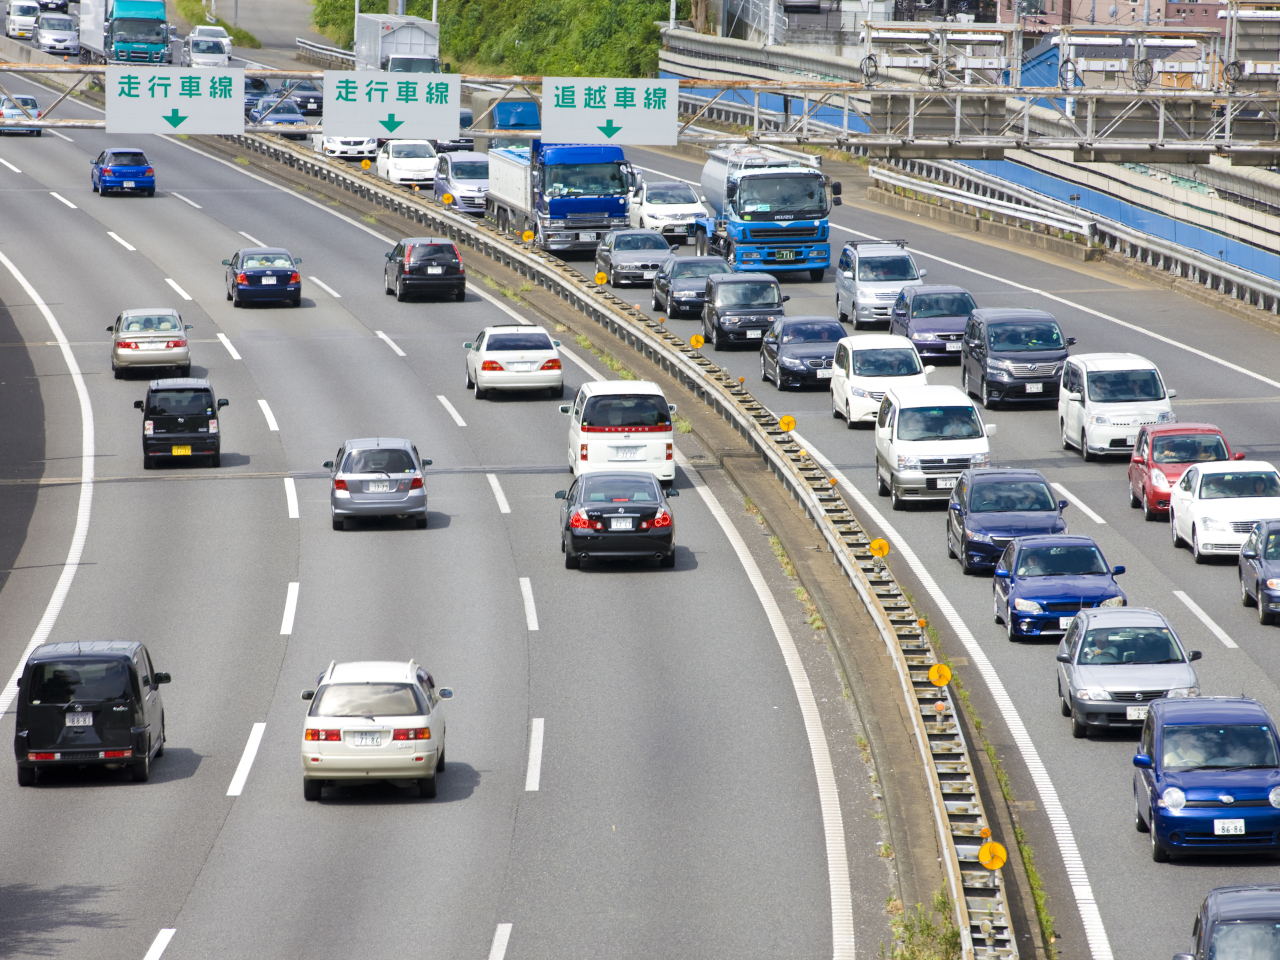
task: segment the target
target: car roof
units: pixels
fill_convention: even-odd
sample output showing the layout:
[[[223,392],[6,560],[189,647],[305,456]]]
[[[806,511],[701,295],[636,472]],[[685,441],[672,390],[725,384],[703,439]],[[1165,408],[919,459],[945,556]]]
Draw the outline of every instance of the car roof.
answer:
[[[1134,353],[1125,353],[1115,352],[1109,353],[1078,354],[1071,357],[1072,361],[1078,363],[1091,370],[1122,370],[1138,368],[1156,369],[1156,365],[1151,361]]]
[[[206,389],[212,389],[210,381],[206,379],[194,378],[167,378],[152,380],[149,384],[149,390],[186,388],[191,389],[201,388]]]
[[[1251,722],[1271,724],[1270,716],[1262,704],[1250,697],[1209,697],[1166,699],[1154,702],[1151,709],[1157,710],[1164,723],[1208,723]]]
[[[900,406],[937,404],[944,403],[973,406],[972,398],[957,387],[949,385],[915,385],[913,386],[890,386],[886,392],[893,394]],[[895,340],[906,340],[906,338],[894,337]]]
[[[709,282],[716,284],[746,282],[763,280],[778,283],[777,279],[770,274],[754,272],[733,272],[735,273],[717,274],[707,278]]]
[[[116,147],[110,147],[105,149],[105,152],[109,154],[134,152],[145,153],[145,150],[139,146],[118,146]]]
[[[1146,626],[1169,626],[1168,620],[1158,611],[1152,608],[1137,606],[1126,606],[1109,608],[1084,608],[1079,612],[1088,621],[1099,621],[1103,624]]]
[[[660,231],[648,228],[621,228],[610,231],[617,236],[624,235],[642,235],[651,236],[656,235],[662,237]]]
[[[284,254],[288,255],[288,250],[280,247],[254,246],[241,248],[236,252],[239,254]]]
[[[839,325],[839,321],[835,317],[827,315],[800,315],[796,316],[787,316],[782,318],[785,327],[786,326],[799,322],[828,322]]]
[[[430,144],[429,140],[421,138],[394,138],[388,141],[388,142],[394,145],[397,144]]]
[[[639,470],[610,472],[605,471],[585,473],[580,476],[584,483],[605,480],[634,482],[638,479],[647,480],[656,485],[660,483],[655,475]]]
[[[644,186],[688,186],[692,189],[691,185],[684,181],[668,179],[669,180],[664,180],[644,181]]]
[[[454,159],[488,159],[487,154],[474,151],[449,151],[441,155]]]
[[[418,665],[413,661],[358,661],[331,665],[322,680],[327,683],[354,683],[376,681],[416,681],[416,670]]]
[[[1096,541],[1091,537],[1085,535],[1059,534],[1043,534],[1016,538],[1015,542],[1021,547],[1032,547],[1062,545],[1087,545],[1097,547]]]
[[[1206,903],[1212,916],[1216,919],[1229,921],[1238,920],[1280,920],[1280,885],[1268,884],[1257,884],[1215,888],[1206,895]]]
[[[429,243],[455,245],[453,240],[448,237],[418,237],[404,238],[398,243],[413,244],[425,244]]]
[[[876,243],[859,242],[861,243],[846,243],[847,247],[857,254],[868,254],[881,255],[885,253],[897,253],[910,255],[903,245],[891,242]]]
[[[1014,480],[1018,479],[1047,481],[1040,471],[1028,468],[973,468],[962,471],[961,476],[974,483],[980,481],[1001,479]]]
[[[871,333],[873,334],[858,334],[842,338],[840,342],[844,344],[846,348],[852,350],[897,347],[913,347],[912,343],[908,338],[897,335]]]
[[[1274,465],[1269,462],[1261,460],[1246,460],[1237,461],[1210,461],[1199,463],[1194,463],[1190,466],[1200,469],[1201,475],[1212,475],[1237,472],[1248,470],[1275,470]]]
[[[1046,320],[1056,322],[1056,318],[1051,314],[1042,310],[1031,308],[992,307],[980,307],[972,311],[971,315],[974,319],[982,321],[1015,320]]]
[[[677,259],[682,263],[717,263],[729,266],[728,262],[724,258],[711,255],[684,257],[672,252],[671,257]]]
[[[957,285],[941,284],[923,284],[905,287],[903,293],[909,298],[932,293],[960,293],[971,294],[967,289]]]
[[[413,445],[410,440],[398,438],[378,437],[374,438],[363,438],[351,439],[344,442],[343,446],[345,450],[364,449],[390,448],[411,449]]]
[[[606,381],[588,381],[583,386],[583,390],[589,394],[596,395],[611,394],[615,395],[638,394],[665,396],[660,386],[654,382],[635,380],[608,380]]]
[[[179,311],[175,308],[171,307],[157,307],[153,308],[130,308],[126,309],[121,312],[121,316],[160,315],[166,314],[173,315],[179,315]]]
[[[77,641],[48,643],[39,646],[29,655],[28,662],[84,657],[118,656],[122,658],[131,657],[143,645],[138,641],[102,640]]]
[[[527,332],[533,330],[543,332],[547,332],[541,327],[532,325],[512,324],[499,324],[486,327],[484,333],[497,332]]]
[[[1169,424],[1157,424],[1145,425],[1144,429],[1152,436],[1170,434],[1205,433],[1222,434],[1222,430],[1215,425],[1206,423],[1180,422]]]

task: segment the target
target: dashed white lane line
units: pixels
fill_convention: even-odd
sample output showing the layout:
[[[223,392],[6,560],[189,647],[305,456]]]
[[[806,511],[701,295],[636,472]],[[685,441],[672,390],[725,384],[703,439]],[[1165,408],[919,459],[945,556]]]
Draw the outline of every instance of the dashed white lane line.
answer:
[[[501,923],[497,925],[488,960],[504,960],[512,929],[512,923]]]
[[[50,192],[50,195],[71,209],[79,209],[76,205],[56,192]]]
[[[285,604],[280,631],[280,635],[291,635],[293,630],[300,586],[298,582],[292,582],[288,584]]]
[[[295,480],[291,477],[287,477],[283,479],[285,490],[286,500],[288,515],[289,519],[299,519],[299,508]]]
[[[528,792],[538,791],[540,787],[540,781],[544,735],[544,718],[533,718],[531,722],[528,766],[527,771],[525,789]]]
[[[176,932],[176,928],[163,928],[159,932],[144,957],[144,960],[160,960],[168,945],[172,939]]]
[[[170,195],[191,206],[196,209],[203,209],[202,206],[189,199],[182,195],[172,191],[170,191]]]
[[[239,234],[257,246],[266,246],[262,242],[246,232],[242,231],[238,231]]]
[[[342,296],[326,284],[314,276],[309,276],[308,279],[319,287],[332,297],[339,300]]]
[[[400,357],[405,357],[406,353],[392,340],[382,331],[375,331],[376,336],[383,341]]]
[[[1051,486],[1066,498],[1069,502],[1073,504],[1097,524],[1107,524],[1107,521],[1089,507],[1080,499],[1060,483],[1052,482]]]
[[[194,299],[172,278],[165,278],[166,283],[185,300],[190,301]]]
[[[508,305],[504,303],[498,298],[482,290],[477,289],[473,291],[510,316],[518,323],[525,325],[533,325],[533,321],[524,317]],[[596,380],[606,379],[594,371],[583,359],[574,352],[563,345],[557,348],[559,352],[564,358],[568,359],[584,370],[591,377]]]
[[[467,424],[456,409],[444,395],[437,395],[437,398],[445,408],[456,424],[461,427],[465,427]]]
[[[527,627],[528,631],[538,631],[539,627],[535,603],[530,579],[526,577],[520,577],[519,583],[524,605]]]
[[[224,333],[218,332],[217,337],[227,350],[234,360],[243,360],[229,339]]]
[[[1183,591],[1176,590],[1172,593],[1227,647],[1231,649],[1238,649],[1238,644],[1193,600]]]
[[[2,164],[13,172],[21,174],[19,173],[23,172],[17,167],[8,161],[0,157],[0,164]]]
[[[258,403],[263,413],[270,431],[279,431],[278,424],[266,400],[259,398]]]
[[[111,231],[108,231],[108,235],[130,252],[135,252],[136,248],[130,244],[117,234]]]
[[[492,472],[486,475],[498,505],[500,513],[507,514],[511,512],[509,504],[500,484],[498,476]]]
[[[74,139],[51,128],[46,128],[49,133],[62,139],[68,142],[75,142]]]
[[[227,796],[240,796],[243,790],[260,746],[265,729],[265,722],[255,722],[253,726],[240,760],[227,791]]]

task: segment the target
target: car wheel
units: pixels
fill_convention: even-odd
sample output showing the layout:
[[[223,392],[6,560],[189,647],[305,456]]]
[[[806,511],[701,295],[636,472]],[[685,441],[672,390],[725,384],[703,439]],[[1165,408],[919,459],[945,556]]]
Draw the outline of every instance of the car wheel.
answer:
[[[149,781],[150,775],[150,759],[148,755],[141,760],[130,765],[130,771],[131,777],[134,782],[140,783]]]
[[[1058,692],[1058,696],[1060,704],[1060,711],[1062,716],[1066,717],[1070,717],[1072,713],[1072,709],[1070,704],[1066,698],[1062,694],[1059,682]]]
[[[395,291],[395,297],[398,302],[404,302],[407,298],[406,290],[405,289],[403,280],[402,278],[397,280]]]
[[[415,519],[416,529],[426,529],[428,526],[429,519],[426,515]]]
[[[1149,827],[1143,819],[1141,815],[1139,803],[1137,794],[1135,789],[1134,798],[1134,822],[1135,830],[1139,833],[1145,833],[1149,832]]]
[[[614,270],[611,264],[607,272],[607,283],[610,288],[618,289],[618,284],[615,278]]]
[[[19,786],[30,786],[34,785],[36,778],[36,768],[31,768],[17,767],[17,778]]]
[[[1263,626],[1269,626],[1273,624],[1274,620],[1274,614],[1268,609],[1262,600],[1261,593],[1257,599],[1258,617],[1259,624]]]
[[[164,719],[162,714],[162,719],[160,731],[160,745],[155,754],[155,758],[158,759],[164,756],[166,739]]]
[[[1145,484],[1141,496],[1141,507],[1144,519],[1149,522],[1158,518],[1155,513],[1150,507],[1146,492]]]
[[[150,188],[145,191],[145,195],[148,197],[154,197],[155,193],[155,188]],[[41,136],[40,131],[37,131],[37,136]]]
[[[219,468],[221,464],[220,453],[221,452],[213,454],[210,458],[210,465],[215,468]]]
[[[863,329],[863,325],[857,316],[857,304],[856,301],[850,305],[850,316],[852,323],[853,330],[859,330]]]
[[[1142,504],[1142,499],[1133,491],[1132,482],[1128,483],[1129,501],[1129,506],[1134,509],[1139,508]],[[1144,496],[1145,494],[1145,486],[1144,488]]]
[[[1253,600],[1246,587],[1243,576],[1239,577],[1241,605],[1247,608],[1253,606]]]
[[[676,319],[677,315],[673,303],[672,299],[669,295],[664,306],[664,311],[667,318],[672,320]]]
[[[1198,541],[1198,528],[1193,526],[1192,531],[1191,548],[1194,560],[1198,564],[1205,564],[1209,558],[1200,551]]]
[[[313,802],[321,800],[323,785],[323,781],[315,779],[304,778],[303,787],[304,800]]]
[[[973,393],[971,389],[967,369],[962,364],[962,380],[961,387],[966,396],[973,396]]]
[[[980,382],[980,397],[983,407],[988,410],[995,409],[997,402],[989,395],[988,384],[984,376]]]
[[[580,557],[570,554],[565,547],[562,540],[562,547],[565,551],[565,556],[564,563],[566,569],[579,569],[580,565]]]
[[[182,365],[178,367],[179,377],[186,378],[190,376],[191,365],[189,364]]]
[[[889,487],[884,480],[880,473],[879,467],[877,464],[877,494],[882,497],[889,496]]]
[[[480,388],[478,382],[474,384],[473,390],[474,398],[478,400],[484,400],[487,396],[487,391]]]
[[[1151,853],[1153,862],[1160,863],[1168,863],[1170,860],[1170,854],[1158,841],[1154,828],[1154,824],[1150,824],[1151,846]]]
[[[229,287],[225,292],[226,300],[231,301],[233,300],[233,296]]]
[[[442,745],[436,766],[436,772],[443,772],[446,768],[446,754],[445,749]]]
[[[115,379],[119,380],[124,378],[124,370],[117,366],[113,361],[112,366],[112,371]]]
[[[898,488],[891,483],[890,486],[890,498],[891,508],[895,511],[900,511],[904,509],[905,505],[898,491]]]
[[[1177,531],[1177,527],[1174,514],[1171,507],[1169,514],[1169,521],[1173,548],[1177,549],[1183,545],[1183,541]]]
[[[331,519],[332,529],[335,531],[345,531],[345,519],[343,518],[331,515]]]
[[[825,274],[825,268],[816,268],[809,271],[811,280],[813,282],[818,283],[823,281]]]
[[[465,377],[465,388],[469,390],[473,388],[475,385],[468,368],[464,363]]]
[[[424,799],[434,799],[437,795],[437,789],[436,778],[434,776],[427,778],[421,778],[417,780],[417,790],[419,798]]]
[[[1004,620],[999,611],[998,600],[993,586],[993,616],[995,624],[1004,624]]]
[[[675,567],[675,555],[674,552],[661,558],[659,565],[661,568],[670,569]]]
[[[836,293],[836,305],[835,309],[838,320],[842,323],[847,323],[849,320],[848,314],[844,312],[841,307],[841,299],[839,293]]]
[[[290,301],[290,305],[294,308],[300,308],[302,303],[302,298],[299,296]]]
[[[656,290],[651,293],[651,309],[655,312],[659,312],[659,306],[657,297]]]
[[[460,302],[465,302],[466,296],[466,290],[464,285],[455,292],[455,301]]]
[[[725,343],[718,324],[713,324],[711,329],[713,350],[718,351],[722,351],[725,347]]]
[[[846,429],[851,430],[855,429],[855,422],[851,419],[850,410],[848,403],[846,401],[845,411]]]
[[[233,308],[243,308],[244,304],[237,292],[233,292],[231,299]]]
[[[947,525],[945,536],[945,540],[948,559],[956,559],[957,555],[954,546],[952,534],[949,524]]]
[[[1011,608],[1003,619],[1006,627],[1007,639],[1011,642],[1019,642],[1020,638],[1015,629],[1015,620]]]
[[[1087,442],[1087,435],[1083,427],[1081,428],[1079,447],[1081,456],[1086,462],[1092,462],[1097,460],[1097,455],[1089,450]]]
[[[966,538],[961,537],[958,546],[958,557],[963,575],[971,575],[976,572],[974,566],[970,563],[968,555],[968,544]]]
[[[144,470],[148,470],[153,469],[154,465],[153,460],[144,453],[143,464]]]
[[[762,350],[760,357],[760,377],[762,382],[768,382],[769,380],[766,369],[764,355]]]
[[[1086,723],[1079,718],[1073,710],[1071,718],[1072,722],[1072,736],[1076,739],[1087,739],[1088,735],[1088,728]]]
[[[389,277],[386,270],[384,270],[384,295],[392,295],[394,291],[390,283]]]

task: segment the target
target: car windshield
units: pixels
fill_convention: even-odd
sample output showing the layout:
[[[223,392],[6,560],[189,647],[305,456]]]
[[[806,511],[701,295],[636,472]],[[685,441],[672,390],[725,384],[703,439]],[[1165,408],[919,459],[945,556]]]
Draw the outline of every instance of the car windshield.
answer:
[[[220,41],[213,39],[194,39],[191,43],[191,49],[194,54],[224,55],[226,51],[223,45]]]
[[[550,164],[545,169],[546,194],[550,197],[619,195],[624,192],[626,182],[619,163],[585,164]]]
[[[424,697],[417,685],[408,683],[332,683],[321,687],[315,695],[309,716],[318,717],[418,716],[428,713]]]
[[[348,452],[339,472],[346,474],[381,473],[385,474],[414,472],[416,468],[411,454],[403,448],[374,448]]]
[[[1016,574],[1020,577],[1039,577],[1101,575],[1109,573],[1103,556],[1095,546],[1078,544],[1047,547],[1032,547],[1024,549],[1018,555]]]
[[[842,338],[845,334],[843,327],[837,322],[803,322],[786,324],[782,330],[781,342],[785,344],[792,343],[834,343]]]
[[[1029,322],[1027,323],[1002,323],[988,327],[988,341],[992,351],[1015,352],[1057,350],[1062,349],[1064,341],[1058,326],[1055,322]]]
[[[301,115],[295,102],[289,99],[277,100],[279,99],[263,99],[260,103],[260,108],[265,114],[269,109],[272,117],[277,117],[282,115],[299,116]]]
[[[1280,497],[1280,477],[1273,471],[1252,471],[1247,472],[1224,474],[1209,474],[1203,477],[1200,487],[1200,499],[1225,499],[1263,497]]]
[[[454,179],[461,180],[487,180],[489,175],[488,162],[476,160],[459,161],[455,160],[451,166],[451,174]]]
[[[293,262],[288,253],[254,253],[245,255],[240,265],[242,269],[255,269],[288,268],[293,267]]]
[[[671,270],[671,279],[682,278],[704,278],[715,275],[734,272],[725,261],[713,262],[706,261],[687,263],[677,261]]]
[[[107,155],[106,164],[114,166],[147,166],[148,162],[144,154],[140,152],[115,152]]]
[[[911,318],[921,318],[966,316],[977,306],[969,293],[955,292],[951,293],[928,294],[916,296],[911,303]]]
[[[246,92],[267,93],[273,89],[270,83],[266,80],[262,78],[258,78],[246,77],[244,82]]]
[[[741,213],[780,213],[798,215],[808,212],[820,212],[826,210],[826,193],[821,176],[805,175],[766,176],[750,177],[740,181],[736,202]]]
[[[16,17],[36,17],[39,13],[39,5],[17,4],[12,5],[12,15]]]
[[[858,280],[865,282],[902,282],[916,280],[918,276],[914,262],[908,254],[879,257],[863,257],[858,260]]]
[[[646,193],[647,202],[657,205],[695,204],[699,202],[697,196],[689,186],[682,184],[674,183],[672,184],[653,184],[648,187]]]
[[[1218,920],[1213,927],[1213,933],[1203,960],[1274,960],[1280,956],[1280,922],[1273,920]]]
[[[719,284],[716,289],[716,304],[720,306],[779,306],[781,302],[780,289],[776,283],[764,281],[755,282],[739,282]]]
[[[852,350],[852,372],[854,376],[875,377],[893,377],[914,375],[922,371],[918,356],[913,348],[887,348],[882,349]]]
[[[619,251],[666,251],[670,249],[668,242],[660,236],[639,234],[622,234],[615,239],[614,250]]]
[[[150,392],[147,414],[157,416],[179,416],[210,415],[214,414],[214,397],[208,389],[163,389]]]
[[[1184,463],[1204,461],[1224,461],[1228,459],[1228,453],[1223,438],[1213,434],[1193,434],[1189,435],[1159,436],[1152,441],[1152,458],[1155,463]]]
[[[456,250],[452,244],[432,243],[415,243],[410,246],[410,262],[416,262],[430,258],[442,258],[447,261],[454,261],[458,260]]]
[[[388,72],[433,73],[439,73],[441,68],[437,59],[414,57],[391,57],[387,68]]]
[[[554,349],[552,341],[545,333],[535,332],[525,333],[504,333],[491,335],[485,343],[485,350],[490,351],[548,351]]]
[[[68,31],[75,29],[75,25],[70,18],[63,16],[43,16],[40,21],[41,29]]]
[[[227,39],[229,38],[227,32],[222,26],[200,25],[193,29],[192,34],[196,36],[213,37]]]
[[[119,330],[123,333],[178,332],[182,327],[181,319],[171,313],[151,316],[131,315],[122,318]]]
[[[584,479],[581,501],[588,503],[621,503],[654,504],[659,503],[660,497],[657,485],[652,479],[641,474],[623,479],[604,477],[588,477]]]
[[[1162,728],[1162,764],[1165,768],[1181,770],[1236,768],[1273,768],[1277,766],[1276,746],[1269,726],[1252,724],[1170,724]]]
[[[495,128],[502,129],[538,129],[540,125],[540,119],[538,106],[535,102],[501,102],[495,106],[492,113]],[[614,167],[611,163],[603,166]]]
[[[436,152],[428,142],[420,143],[396,144],[391,146],[390,156],[399,159],[428,159],[436,157]]]
[[[32,704],[68,704],[73,702],[129,699],[132,693],[128,667],[122,660],[94,660],[37,662],[28,695]]]
[[[663,397],[652,395],[607,395],[589,398],[584,409],[582,425],[595,427],[662,426],[670,423],[669,406]]]
[[[984,434],[976,409],[971,406],[942,407],[908,408],[901,411],[898,422],[898,436],[899,440],[914,441],[981,438]]]
[[[1086,374],[1090,401],[1102,403],[1146,401],[1164,399],[1165,393],[1157,372],[1149,369],[1122,371],[1091,371]]]
[[[298,94],[322,94],[321,87],[311,80],[302,80],[290,83],[291,92]]]
[[[1163,627],[1130,627],[1126,628],[1098,628],[1087,631],[1080,649],[1078,663],[1084,665],[1136,664],[1163,664],[1184,662],[1184,656],[1171,630]]]
[[[167,39],[167,31],[163,21],[123,19],[111,20],[111,32],[116,41],[131,43],[165,43]]]
[[[976,513],[1055,511],[1057,506],[1047,484],[1039,480],[981,482],[973,487],[970,496],[970,511]]]

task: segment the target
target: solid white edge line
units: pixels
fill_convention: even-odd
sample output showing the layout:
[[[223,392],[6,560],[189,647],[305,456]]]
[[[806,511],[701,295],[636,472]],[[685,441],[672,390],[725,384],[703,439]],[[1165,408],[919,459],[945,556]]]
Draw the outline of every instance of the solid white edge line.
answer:
[[[257,246],[267,246],[261,241],[244,231],[237,231],[241,236],[249,240],[249,241]]]
[[[264,399],[258,399],[258,404],[263,413],[268,426],[269,430],[274,431],[279,431],[279,426],[266,400]]]
[[[526,318],[520,314],[499,298],[477,288],[472,288],[475,293],[509,315],[518,323],[524,325],[533,325],[533,321]]]
[[[72,209],[78,209],[78,207],[72,202],[56,192],[50,192],[50,195]]]
[[[718,523],[738,558],[767,617],[786,666],[798,701],[813,762],[826,845],[833,943],[833,960],[852,960],[855,956],[855,935],[852,911],[852,895],[844,827],[834,769],[822,721],[804,665],[781,610],[747,545],[714,494],[682,453],[676,449],[676,460]]]
[[[1082,500],[1072,493],[1062,484],[1055,482],[1051,482],[1051,486],[1060,493],[1070,502],[1096,523],[1102,525],[1107,524],[1106,520],[1086,505]]]
[[[203,209],[202,206],[180,194],[172,191],[170,191],[170,195],[186,203],[196,209]]]
[[[527,630],[532,631],[539,631],[539,626],[534,598],[530,579],[522,576],[519,580],[520,590],[522,595],[526,618]]]
[[[194,299],[172,278],[165,278],[165,282],[185,300],[190,301]]]
[[[856,502],[870,520],[878,526],[908,564],[967,650],[974,666],[979,670],[1005,722],[1034,783],[1055,836],[1094,960],[1113,960],[1112,950],[1073,831],[1051,777],[1000,677],[973,633],[906,540],[886,519],[876,506],[825,456],[793,430],[792,439],[808,451]]]
[[[512,923],[498,923],[489,954],[488,960],[504,960],[512,929]]]
[[[295,480],[291,477],[283,478],[285,490],[288,517],[291,519],[299,519],[299,508]]]
[[[575,352],[563,346],[556,348],[562,356],[575,364],[579,367],[592,379],[598,381],[604,381],[606,378],[593,369],[590,365]]]
[[[48,132],[68,142],[75,142],[74,139],[59,132],[59,131],[49,128]]]
[[[172,939],[176,932],[176,928],[162,928],[157,935],[144,957],[143,960],[160,960],[168,945]]]
[[[0,164],[2,164],[13,172],[18,173],[22,173],[22,171],[14,165],[8,161],[0,157]]]
[[[526,793],[540,790],[540,781],[544,735],[544,718],[533,718],[531,721],[528,764],[525,787]]]
[[[501,514],[506,514],[512,513],[510,507],[497,475],[493,473],[486,474],[497,503]]]
[[[265,730],[265,722],[254,722],[240,760],[229,786],[226,795],[234,797],[240,796],[243,790],[257,753]]]
[[[375,331],[376,336],[383,341],[400,357],[405,357],[406,353],[382,331]]]
[[[108,235],[117,242],[123,246],[127,250],[134,253],[137,249],[113,231],[108,231]]]
[[[466,423],[456,409],[444,395],[437,395],[437,398],[445,408],[456,424],[460,427],[467,427]]]
[[[218,331],[217,336],[218,340],[222,343],[234,360],[243,360],[229,339],[224,333]]]
[[[296,582],[289,582],[287,592],[280,631],[280,635],[292,635],[296,612],[300,584]]]
[[[1227,647],[1231,649],[1239,649],[1238,644],[1184,591],[1176,590],[1172,593],[1177,598]]]
[[[95,476],[95,431],[91,403],[85,380],[65,334],[50,309],[27,279],[4,253],[0,251],[0,261],[22,288],[43,316],[59,347],[72,379],[80,408],[82,433],[81,458],[81,486],[75,524],[67,556],[46,608],[13,673],[0,694],[0,715],[8,711],[17,692],[16,686],[31,652],[48,639],[68,594],[81,560],[89,529]]]
[[[314,276],[308,276],[308,279],[314,283],[332,297],[339,300],[342,296],[326,284]]]

